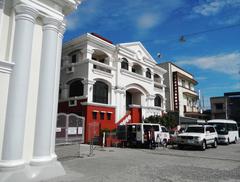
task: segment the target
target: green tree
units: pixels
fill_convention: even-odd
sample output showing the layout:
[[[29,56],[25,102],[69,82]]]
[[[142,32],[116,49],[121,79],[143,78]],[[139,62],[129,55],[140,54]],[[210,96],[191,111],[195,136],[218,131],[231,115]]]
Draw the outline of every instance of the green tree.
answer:
[[[144,121],[146,123],[156,123],[164,126],[170,129],[171,128],[173,128],[177,126],[177,123],[176,118],[173,114],[169,113],[167,114],[166,114],[162,116],[153,115],[148,117],[149,118],[145,118]]]

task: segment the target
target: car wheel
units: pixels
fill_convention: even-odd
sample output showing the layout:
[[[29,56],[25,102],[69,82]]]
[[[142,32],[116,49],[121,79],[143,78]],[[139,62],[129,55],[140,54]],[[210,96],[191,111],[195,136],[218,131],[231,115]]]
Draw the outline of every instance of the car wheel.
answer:
[[[237,142],[237,137],[235,137],[234,144],[238,143]]]
[[[202,143],[201,150],[204,151],[207,147],[205,139]]]
[[[231,144],[230,143],[230,139],[228,137],[227,145]]]
[[[217,140],[215,138],[213,145],[212,143],[212,147],[217,148]]]
[[[178,148],[181,149],[185,148],[184,147],[184,145],[180,144],[178,144]]]

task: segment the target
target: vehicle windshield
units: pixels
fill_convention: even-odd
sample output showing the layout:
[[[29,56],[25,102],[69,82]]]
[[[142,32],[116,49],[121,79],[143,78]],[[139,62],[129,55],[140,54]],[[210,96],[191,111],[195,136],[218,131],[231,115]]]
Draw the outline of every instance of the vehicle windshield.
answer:
[[[224,123],[209,123],[214,126],[218,134],[227,134],[228,133],[227,129],[227,125]]]
[[[188,127],[185,132],[190,133],[204,133],[204,128],[202,127]]]

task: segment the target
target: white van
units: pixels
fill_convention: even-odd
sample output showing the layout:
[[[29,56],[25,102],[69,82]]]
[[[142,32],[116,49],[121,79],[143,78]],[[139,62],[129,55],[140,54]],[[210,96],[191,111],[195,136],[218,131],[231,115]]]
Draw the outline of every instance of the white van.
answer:
[[[228,144],[233,142],[236,143],[239,138],[238,128],[237,126],[237,122],[232,120],[220,119],[213,119],[206,122],[210,125],[213,125],[215,128],[218,134],[218,142],[220,143],[224,143]]]
[[[150,123],[131,123],[127,124],[127,140],[130,145],[135,146],[139,146],[148,145],[149,139],[148,141],[148,136],[151,131],[154,133],[154,142],[162,142],[167,143],[170,137],[169,138],[169,133],[167,129],[167,128],[158,124]]]

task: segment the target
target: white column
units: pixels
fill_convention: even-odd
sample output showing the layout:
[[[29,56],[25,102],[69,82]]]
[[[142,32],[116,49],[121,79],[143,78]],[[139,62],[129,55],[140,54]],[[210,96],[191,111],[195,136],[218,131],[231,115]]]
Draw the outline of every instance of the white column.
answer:
[[[55,153],[55,146],[56,128],[58,104],[59,92],[60,73],[61,63],[62,45],[63,34],[65,31],[65,23],[62,23],[62,24],[59,29],[58,36],[58,44],[57,53],[55,77],[55,81],[54,96],[53,112],[52,125],[52,136],[51,153],[52,157],[55,158],[57,157]]]
[[[87,102],[93,102],[93,86],[96,81],[94,79],[93,81],[91,80],[86,79],[81,82],[84,84],[84,96],[87,97]]]
[[[83,55],[83,60],[87,59],[91,60],[92,59],[92,55],[94,52],[94,50],[87,48],[86,48],[82,50],[81,51]]]
[[[8,97],[7,109],[5,125],[3,146],[2,157],[3,162],[1,162],[0,166],[5,167],[12,167],[20,165],[24,163],[22,159],[22,154],[23,150],[25,126],[26,112],[27,99],[28,91],[29,78],[31,59],[33,32],[35,21],[38,15],[38,11],[26,5],[20,4],[15,7],[16,11],[16,16],[15,18],[16,22],[15,26],[14,43],[13,49],[12,60],[15,65],[11,74]]]
[[[60,23],[58,20],[51,18],[43,18],[43,36],[42,51],[42,55],[40,69],[39,88],[37,108],[37,115],[36,120],[35,135],[34,150],[33,155],[32,164],[39,164],[50,161],[53,159],[51,155],[51,149],[52,127],[52,122],[54,109],[53,108],[55,96],[54,91],[55,93],[55,88],[56,74],[55,76],[56,68],[56,64],[58,44],[58,30]]]
[[[69,86],[66,84],[65,84],[62,86],[61,99],[66,100],[64,99],[68,99],[69,95]]]
[[[119,103],[119,97],[120,93],[118,89],[116,89],[115,92],[116,107],[115,112],[116,112],[115,115],[116,122],[118,122],[120,119],[120,115],[119,117],[120,113],[120,109],[121,105]]]

